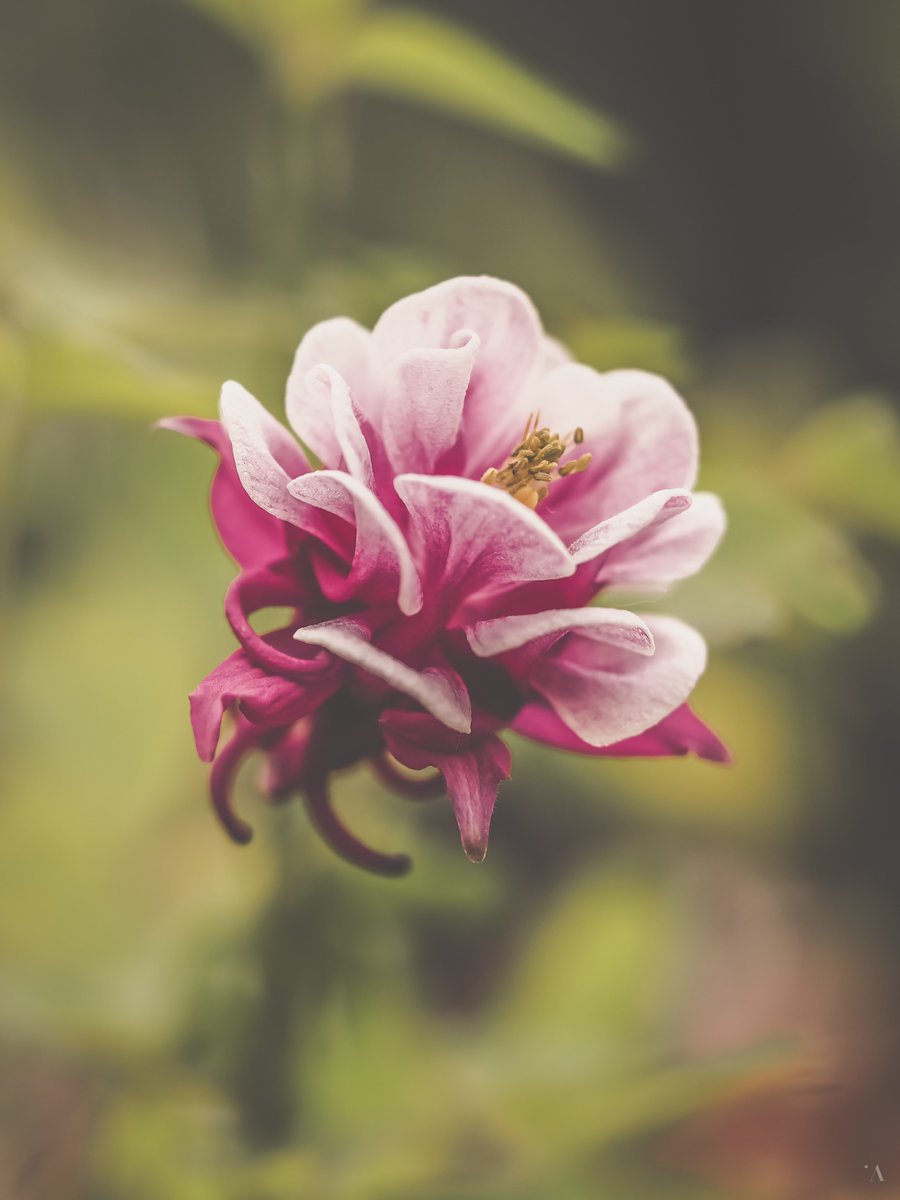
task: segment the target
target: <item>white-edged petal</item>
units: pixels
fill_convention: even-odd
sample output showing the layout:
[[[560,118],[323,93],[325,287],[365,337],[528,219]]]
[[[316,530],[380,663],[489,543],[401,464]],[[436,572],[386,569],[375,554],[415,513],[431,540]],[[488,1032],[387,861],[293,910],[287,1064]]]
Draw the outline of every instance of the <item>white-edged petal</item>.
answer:
[[[586,607],[581,609],[561,610],[548,610],[532,614],[513,615],[479,622],[466,630],[467,639],[474,653],[480,657],[491,657],[514,650],[534,641],[568,633],[575,633],[640,654],[651,655],[654,651],[653,637],[648,627],[641,618],[626,610],[595,607]]]

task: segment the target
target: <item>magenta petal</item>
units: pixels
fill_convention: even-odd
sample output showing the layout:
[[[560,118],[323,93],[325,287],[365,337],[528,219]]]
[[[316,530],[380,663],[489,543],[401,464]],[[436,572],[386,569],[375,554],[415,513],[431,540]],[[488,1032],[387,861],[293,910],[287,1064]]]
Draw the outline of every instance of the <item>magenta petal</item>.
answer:
[[[511,726],[514,731],[531,740],[563,750],[598,756],[641,757],[680,756],[692,753],[703,759],[723,763],[731,762],[730,752],[714,732],[684,703],[654,726],[642,733],[614,744],[601,747],[594,746],[579,738],[544,701],[535,701],[525,706]]]
[[[494,733],[478,733],[454,740],[425,714],[396,711],[384,713],[381,723],[389,750],[404,766],[417,770],[430,766],[436,767],[443,775],[466,855],[473,862],[482,862],[487,852],[490,826],[499,783],[510,776],[511,756],[508,747]]]
[[[291,481],[289,491],[295,499],[339,517],[355,530],[355,544],[352,563],[346,576],[336,576],[328,591],[329,598],[339,603],[361,594],[371,601],[395,600],[404,614],[413,615],[422,607],[422,588],[412,554],[400,529],[373,493],[344,471],[319,470]]]
[[[220,458],[211,486],[210,504],[215,524],[226,550],[241,566],[250,567],[282,557],[286,547],[286,526],[251,500],[238,476],[230,441],[220,421],[184,417],[161,420],[159,426],[203,441],[217,452]]]
[[[336,814],[330,800],[327,783],[323,782],[308,784],[305,793],[307,807],[310,817],[323,838],[339,856],[351,863],[377,874],[389,877],[397,877],[407,874],[411,866],[410,858],[403,854],[385,854],[375,850],[363,843],[350,832]]]
[[[198,755],[206,762],[213,760],[224,714],[233,703],[239,703],[242,712],[254,723],[266,726],[286,725],[304,716],[335,690],[340,682],[340,673],[332,671],[319,673],[303,683],[266,672],[255,665],[243,649],[234,653],[205,678],[190,696],[191,718]]]
[[[468,733],[471,728],[472,712],[469,694],[459,675],[449,669],[428,667],[421,671],[416,670],[371,644],[369,631],[360,623],[347,619],[339,619],[305,627],[295,631],[294,638],[305,644],[323,647],[339,658],[367,672],[393,689],[413,699],[447,728],[460,733]]]
[[[283,561],[240,573],[226,592],[225,612],[232,629],[253,662],[265,670],[304,682],[308,680],[312,672],[321,672],[330,666],[325,653],[301,653],[288,629],[265,635],[257,634],[250,622],[251,615],[265,608],[280,607],[303,608],[308,601],[316,602],[319,598],[310,595],[309,588],[298,579],[290,564]]]

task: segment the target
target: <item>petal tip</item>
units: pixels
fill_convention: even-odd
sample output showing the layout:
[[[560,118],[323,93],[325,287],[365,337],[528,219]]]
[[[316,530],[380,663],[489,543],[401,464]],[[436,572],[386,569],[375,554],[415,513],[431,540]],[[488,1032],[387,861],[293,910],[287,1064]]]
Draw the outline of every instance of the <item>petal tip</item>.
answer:
[[[470,862],[478,864],[483,862],[487,854],[488,844],[486,840],[482,842],[469,839],[463,839],[463,849],[466,857]]]

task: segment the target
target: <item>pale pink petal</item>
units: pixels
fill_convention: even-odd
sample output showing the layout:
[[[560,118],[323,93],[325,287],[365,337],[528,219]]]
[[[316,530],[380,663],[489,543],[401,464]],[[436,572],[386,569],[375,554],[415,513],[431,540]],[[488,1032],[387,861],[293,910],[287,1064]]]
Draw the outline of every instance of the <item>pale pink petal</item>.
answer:
[[[648,627],[638,616],[625,610],[596,607],[586,607],[577,609],[546,610],[538,613],[507,616],[479,622],[465,631],[473,653],[481,657],[491,657],[516,650],[530,643],[538,643],[544,651],[565,633],[574,633],[641,654],[651,655],[654,651],[653,638]]]
[[[690,627],[671,617],[655,616],[647,622],[655,641],[655,653],[648,657],[576,636],[565,638],[535,664],[530,676],[530,685],[548,700],[562,720],[583,740],[594,746],[606,746],[645,732],[686,701],[706,664],[706,646],[701,636]]]
[[[463,433],[471,459],[479,461],[495,442],[505,455],[509,431],[520,423],[513,407],[537,361],[543,336],[540,320],[530,299],[521,290],[508,283],[487,276],[455,278],[398,301],[382,315],[372,333],[386,363],[411,350],[457,346],[459,337],[468,331],[477,335],[479,344],[465,403]]]
[[[297,401],[302,407],[294,422],[299,429],[299,434],[328,467],[342,467],[366,486],[371,487],[373,482],[371,454],[361,428],[358,411],[354,404],[348,384],[334,368],[322,363],[310,370],[303,379],[296,382]],[[321,430],[328,429],[328,441],[321,436]]]
[[[523,708],[511,726],[514,731],[534,741],[562,750],[598,756],[625,757],[647,757],[680,756],[692,753],[703,759],[725,763],[732,761],[727,748],[716,735],[693,711],[687,704],[683,704],[647,731],[604,747],[593,746],[578,737],[546,702],[538,700],[530,703]]]
[[[340,680],[340,675],[328,670],[310,676],[308,681],[302,682],[266,672],[252,662],[243,648],[235,652],[204,679],[190,696],[191,718],[198,754],[203,761],[213,760],[224,713],[234,703],[238,703],[242,711],[250,721],[266,726],[287,725],[307,714],[335,690]]]
[[[691,489],[696,477],[698,452],[695,419],[672,387],[659,377],[637,370],[614,371],[602,374],[582,365],[571,363],[553,369],[537,379],[524,398],[519,413],[539,411],[541,423],[563,436],[580,426],[584,432],[584,441],[577,452],[591,452],[593,459],[587,470],[555,482],[541,508],[542,514],[567,541],[582,534],[584,530],[631,507],[654,492],[666,489]],[[491,465],[500,466],[503,458]]]
[[[303,627],[295,632],[294,637],[305,644],[323,647],[341,659],[358,667],[414,700],[450,729],[466,734],[471,728],[472,711],[468,693],[458,676],[453,672],[439,668],[414,669],[371,644],[369,630],[352,620],[338,620]]]
[[[254,502],[273,516],[303,528],[308,528],[309,510],[290,495],[286,487],[290,479],[304,474],[309,468],[302,450],[288,431],[241,385],[230,381],[223,386],[220,403],[222,421],[231,441],[237,472],[246,491]]]
[[[355,530],[355,545],[352,563],[346,576],[335,575],[328,588],[329,598],[340,603],[367,590],[378,599],[395,598],[402,612],[408,616],[418,612],[422,605],[422,587],[409,547],[400,529],[372,492],[347,473],[328,469],[309,473],[289,483],[288,488],[293,498],[338,517],[352,525]]]
[[[603,586],[662,588],[671,583],[694,574],[702,567],[717,547],[725,531],[726,519],[723,507],[718,497],[709,493],[695,493],[691,507],[671,522],[653,524],[630,540],[621,542],[613,548],[600,570],[600,580]]]
[[[565,546],[540,517],[500,489],[475,481],[453,476],[400,475],[394,482],[397,492],[410,514],[410,541],[425,585],[435,590],[435,598],[449,607],[458,595],[530,581],[568,577],[574,573],[575,566]]]
[[[499,782],[509,778],[511,758],[508,747],[493,733],[473,734],[454,743],[425,714],[389,711],[382,718],[381,723],[389,750],[403,764],[413,769],[435,766],[443,775],[466,855],[472,861],[481,862],[486,855],[491,821]]]
[[[385,394],[391,398],[385,407],[382,431],[388,455],[396,472],[413,471],[430,472],[441,458],[457,441],[469,382],[479,345],[479,338],[469,331],[452,335],[449,346],[409,350],[391,363],[387,370],[388,383]]]
[[[356,404],[369,420],[378,421],[382,390],[381,367],[371,333],[356,322],[340,317],[317,324],[303,338],[296,352],[287,386],[286,407],[288,420],[295,432],[327,466],[337,467],[341,464],[342,451],[328,403],[328,395],[309,378],[311,371],[323,365],[331,368],[341,376]]]
[[[589,561],[646,529],[663,523],[690,507],[692,500],[691,493],[683,489],[667,489],[653,493],[624,511],[595,525],[568,547],[577,565]]]
[[[255,567],[282,557],[286,551],[286,525],[258,506],[250,497],[238,477],[230,441],[220,421],[195,418],[170,418],[158,422],[159,426],[203,441],[217,452],[220,458],[210,490],[210,505],[217,530],[228,553],[243,567]]]

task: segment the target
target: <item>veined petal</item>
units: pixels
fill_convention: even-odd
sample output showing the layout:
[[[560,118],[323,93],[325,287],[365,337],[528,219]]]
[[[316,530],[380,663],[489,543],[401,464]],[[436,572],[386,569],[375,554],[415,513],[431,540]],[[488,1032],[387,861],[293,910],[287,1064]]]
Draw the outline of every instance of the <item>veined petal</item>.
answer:
[[[243,567],[255,567],[282,557],[286,550],[286,526],[251,500],[238,475],[230,440],[219,420],[181,417],[161,420],[157,426],[203,441],[218,453],[220,460],[210,488],[210,506],[216,527],[227,552]]]
[[[471,331],[478,335],[479,343],[466,398],[463,434],[471,456],[489,454],[497,443],[506,454],[506,431],[520,423],[512,408],[535,365],[542,346],[543,332],[538,314],[528,296],[513,285],[490,277],[457,277],[399,301],[385,311],[372,333],[384,361],[389,363],[411,350],[451,347],[460,331]]]
[[[654,641],[648,626],[636,615],[625,610],[596,607],[586,607],[577,609],[549,610],[532,614],[515,615],[482,621],[466,629],[466,635],[473,652],[480,657],[491,657],[518,649],[530,643],[543,643],[541,648],[545,650],[566,633],[575,633],[640,654],[651,655],[654,651]]]
[[[384,713],[381,723],[388,749],[404,765],[412,769],[435,766],[443,775],[466,855],[471,861],[480,862],[486,855],[491,821],[499,782],[509,777],[511,758],[508,747],[493,733],[477,733],[451,744],[445,731],[437,727],[426,714],[394,711]]]
[[[479,482],[454,476],[428,476],[408,474],[396,477],[395,488],[410,514],[411,544],[427,587],[443,588],[446,604],[460,592],[507,586],[530,581],[569,577],[576,567],[564,544],[540,517],[503,491]]]
[[[480,342],[477,334],[463,329],[451,335],[449,346],[408,350],[387,367],[389,403],[385,407],[383,425],[385,447],[396,472],[402,472],[414,469],[426,472],[433,470],[437,462],[457,441],[468,387]]]
[[[519,411],[540,411],[541,422],[563,435],[578,426],[584,430],[584,442],[578,449],[593,454],[589,469],[556,482],[540,511],[566,540],[579,536],[587,520],[601,522],[631,507],[652,493],[666,489],[691,489],[696,477],[698,453],[696,423],[682,399],[668,383],[657,376],[638,370],[620,370],[601,374],[585,366],[569,362],[537,378],[527,392]]]
[[[254,664],[242,648],[234,653],[205,678],[190,696],[191,718],[198,754],[203,761],[213,761],[224,713],[234,703],[239,703],[241,710],[251,722],[266,726],[287,725],[306,715],[336,689],[340,680],[337,672],[320,672],[303,682],[266,672]]]
[[[595,525],[570,545],[569,550],[577,564],[592,560],[618,544],[649,528],[665,522],[689,508],[692,502],[691,493],[683,489],[664,489],[654,493],[622,512]]]
[[[408,616],[418,612],[422,605],[422,587],[411,552],[400,529],[372,492],[350,475],[342,471],[322,470],[306,474],[289,483],[288,490],[294,499],[332,514],[351,524],[356,530],[355,550],[349,573],[329,590],[330,599],[340,602],[351,598],[367,585],[374,584],[379,591],[379,598],[395,598],[402,612]]]
[[[222,421],[231,441],[237,473],[247,493],[256,504],[274,516],[303,528],[308,528],[308,511],[289,495],[287,488],[289,480],[305,473],[309,468],[305,455],[290,433],[240,384],[229,380],[222,388],[220,404]]]
[[[689,626],[671,617],[655,616],[647,622],[655,641],[655,651],[650,657],[583,638],[566,639],[537,662],[529,677],[530,685],[548,700],[559,716],[584,741],[594,746],[607,746],[650,729],[686,701],[706,665],[706,646],[701,636]]]
[[[340,466],[343,451],[327,393],[310,375],[314,368],[327,365],[344,380],[354,401],[369,420],[378,420],[382,393],[381,367],[371,333],[356,322],[346,318],[336,318],[316,324],[303,338],[296,352],[286,391],[286,410],[289,423],[297,434],[327,466]]]
[[[421,671],[416,670],[371,644],[369,631],[359,623],[349,620],[339,619],[301,628],[294,633],[295,639],[309,645],[321,646],[345,661],[360,668],[413,699],[451,730],[466,734],[471,728],[472,711],[469,695],[460,678],[453,672],[439,668],[426,668]]]
[[[719,497],[709,493],[695,493],[691,507],[672,522],[653,523],[632,538],[615,546],[600,569],[601,586],[640,587],[659,588],[694,574],[700,569],[716,549],[725,531],[727,520]]]
[[[562,750],[598,756],[621,757],[648,757],[681,756],[691,753],[702,759],[724,763],[732,761],[727,748],[713,731],[693,711],[687,704],[683,704],[646,731],[616,743],[601,747],[593,746],[577,736],[545,701],[539,700],[530,703],[523,708],[511,726],[514,731],[534,741]]]

